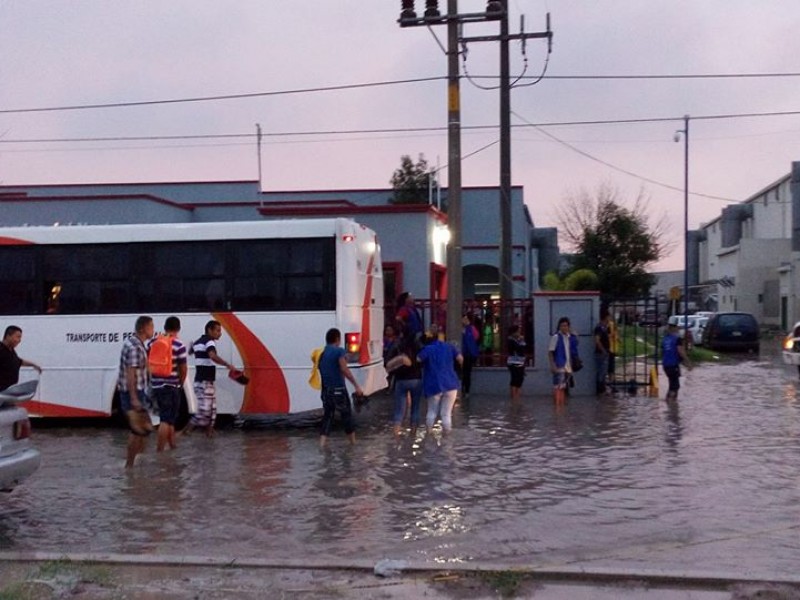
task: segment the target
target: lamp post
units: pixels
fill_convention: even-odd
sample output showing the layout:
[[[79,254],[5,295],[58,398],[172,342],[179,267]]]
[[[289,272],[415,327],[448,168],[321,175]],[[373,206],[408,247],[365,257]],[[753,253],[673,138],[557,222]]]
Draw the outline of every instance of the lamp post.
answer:
[[[685,115],[683,119],[684,123],[684,128],[676,131],[674,139],[678,143],[682,135],[684,142],[684,255],[684,283],[683,288],[684,308],[683,312],[684,316],[684,329],[688,332],[689,271],[689,229],[688,225],[689,163],[689,125],[690,115]]]

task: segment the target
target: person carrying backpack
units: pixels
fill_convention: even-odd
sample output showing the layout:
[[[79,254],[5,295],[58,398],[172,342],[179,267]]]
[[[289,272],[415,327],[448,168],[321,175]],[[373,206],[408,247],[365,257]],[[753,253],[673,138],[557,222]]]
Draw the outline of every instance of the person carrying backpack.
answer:
[[[187,348],[177,337],[181,327],[179,317],[171,316],[166,319],[164,326],[164,334],[157,336],[148,342],[148,364],[151,376],[152,397],[158,408],[160,420],[157,437],[157,451],[161,453],[168,445],[171,450],[176,448],[175,424],[180,410],[180,391],[187,374]]]

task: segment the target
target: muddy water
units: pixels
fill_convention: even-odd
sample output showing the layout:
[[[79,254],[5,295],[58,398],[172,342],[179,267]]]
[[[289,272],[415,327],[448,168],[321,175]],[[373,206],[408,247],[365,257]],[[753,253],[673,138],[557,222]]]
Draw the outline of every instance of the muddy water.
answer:
[[[795,573],[800,560],[800,389],[797,373],[780,365],[776,355],[718,365],[703,365],[684,377],[681,401],[673,407],[646,397],[622,397],[600,402],[588,397],[572,399],[559,411],[547,397],[528,398],[515,405],[504,397],[474,397],[455,408],[455,432],[444,440],[438,433],[394,439],[390,432],[388,399],[372,401],[356,447],[348,447],[341,432],[334,433],[328,451],[318,449],[314,430],[244,431],[228,428],[211,441],[197,435],[184,439],[176,452],[157,456],[151,447],[132,473],[123,471],[126,432],[110,429],[37,429],[34,438],[45,459],[39,472],[13,494],[0,496],[0,550],[86,551],[292,558],[314,557],[401,558],[446,563],[484,560],[511,564],[688,570],[762,575]]]

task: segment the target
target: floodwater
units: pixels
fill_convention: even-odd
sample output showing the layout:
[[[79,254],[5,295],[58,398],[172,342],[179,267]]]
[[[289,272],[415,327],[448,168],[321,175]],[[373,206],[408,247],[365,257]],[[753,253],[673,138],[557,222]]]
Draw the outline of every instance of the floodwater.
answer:
[[[775,353],[718,364],[704,364],[684,376],[679,405],[641,396],[598,401],[593,398],[574,398],[558,411],[548,397],[525,398],[515,405],[503,396],[474,396],[455,408],[453,434],[444,438],[438,433],[394,439],[389,424],[389,398],[375,397],[363,414],[357,446],[349,448],[340,429],[331,436],[329,450],[319,450],[315,430],[223,430],[211,441],[195,433],[174,452],[156,455],[153,446],[130,473],[122,469],[127,434],[122,430],[97,428],[37,428],[34,440],[44,455],[41,470],[12,494],[0,496],[0,550],[74,551],[257,557],[300,559],[306,556],[369,559],[395,558],[446,564],[481,561],[530,566],[684,570],[765,577],[794,574],[800,561],[800,379]]]

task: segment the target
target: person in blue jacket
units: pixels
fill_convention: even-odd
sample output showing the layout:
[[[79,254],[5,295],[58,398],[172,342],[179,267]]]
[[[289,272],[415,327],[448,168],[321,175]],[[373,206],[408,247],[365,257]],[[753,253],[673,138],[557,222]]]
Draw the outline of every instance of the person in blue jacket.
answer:
[[[683,340],[678,334],[678,325],[671,322],[668,326],[667,332],[662,339],[662,366],[664,371],[667,376],[669,384],[666,400],[677,400],[678,392],[680,388],[680,364],[683,363],[690,369],[692,368],[684,347]]]
[[[561,317],[558,322],[556,333],[551,337],[548,348],[548,361],[552,375],[554,399],[558,404],[565,400],[570,379],[574,370],[574,362],[578,355],[578,338],[570,329],[571,325],[568,317]]]

